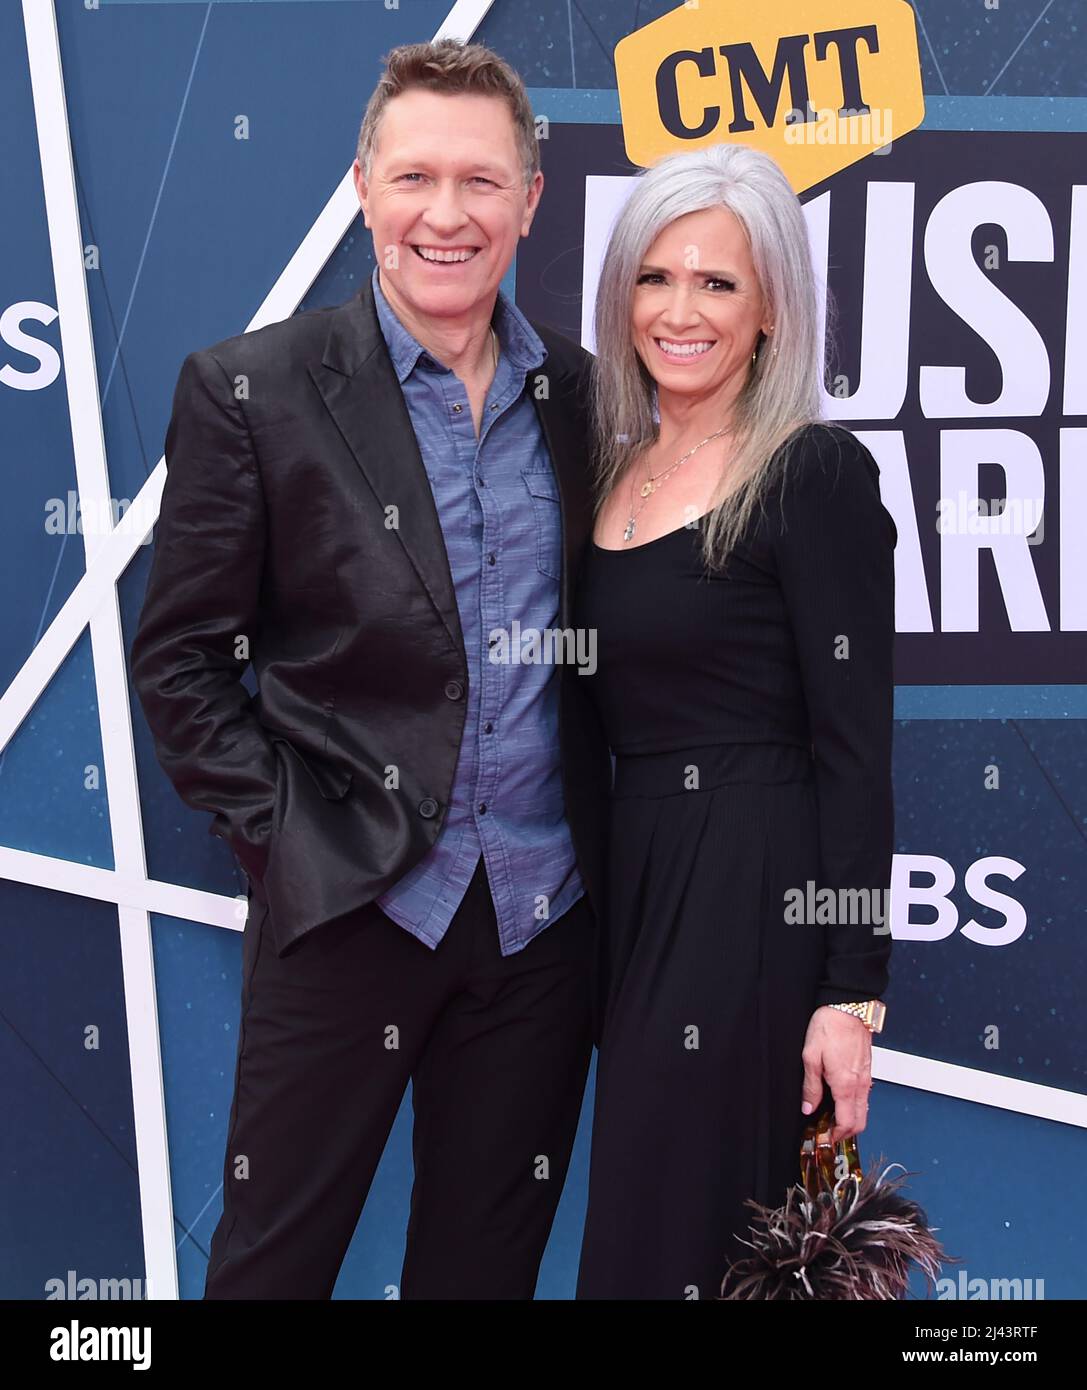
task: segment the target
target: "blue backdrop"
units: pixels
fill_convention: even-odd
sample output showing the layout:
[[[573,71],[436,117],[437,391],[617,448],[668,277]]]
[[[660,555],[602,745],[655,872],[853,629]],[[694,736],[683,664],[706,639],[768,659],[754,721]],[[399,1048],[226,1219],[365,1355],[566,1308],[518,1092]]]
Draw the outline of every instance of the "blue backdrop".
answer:
[[[906,929],[896,947],[886,1046],[902,1080],[876,1082],[862,1154],[884,1153],[913,1171],[912,1190],[972,1278],[1044,1280],[1045,1297],[1087,1297],[1077,1182],[1087,1160],[1082,992],[1087,861],[1087,637],[1058,616],[1061,584],[1078,572],[1060,568],[1058,435],[1087,423],[1059,403],[1066,317],[1087,304],[1070,301],[1071,189],[1087,167],[1087,27],[1074,0],[916,0],[927,115],[921,131],[828,183],[838,209],[860,206],[869,178],[917,185],[910,392],[894,420],[845,419],[852,429],[904,436],[918,515],[934,497],[939,432],[917,403],[918,364],[969,361],[979,399],[1001,389],[993,354],[937,300],[922,273],[923,221],[950,186],[1000,178],[1034,191],[1054,224],[1053,262],[999,282],[1038,327],[1054,363],[1051,397],[1036,420],[986,422],[1029,431],[1045,455],[1048,526],[1036,560],[1051,631],[1012,632],[992,572],[982,574],[979,632],[939,631],[939,549],[932,526],[920,525],[923,571],[937,630],[902,634],[895,771],[900,864],[917,877],[913,929],[935,919],[921,904],[929,859],[949,867],[956,927],[931,939]],[[32,701],[14,684],[86,572],[83,537],[49,520],[74,516],[75,456],[39,142],[44,115],[36,117],[21,7],[0,4],[0,133],[6,214],[0,225],[0,414],[6,505],[0,512],[0,691],[8,691],[8,740],[0,753],[0,1159],[0,1297],[44,1299],[54,1279],[146,1279],[133,1073],[156,1061],[128,1043],[135,997],[127,993],[116,897],[77,868],[116,869],[102,728],[115,718],[85,629]],[[362,110],[389,47],[434,36],[450,9],[445,0],[268,0],[264,3],[58,0],[55,4],[111,496],[134,500],[157,465],[180,360],[247,325],[351,163]],[[535,230],[508,281],[525,311],[579,335],[582,225],[572,213],[587,173],[624,172],[612,51],[619,38],[675,6],[651,0],[496,0],[474,34],[516,65],[553,134],[541,147],[555,234]],[[151,913],[151,941],[179,1295],[199,1298],[220,1191],[237,1037],[241,934],[223,926]],[[148,879],[230,897],[246,891],[229,851],[177,797],[159,769],[133,691],[128,690]],[[406,1098],[337,1286],[336,1297],[385,1299],[398,1282],[411,1180],[410,1097]],[[586,1194],[590,1084],[573,1161],[537,1296],[571,1298]],[[373,268],[368,234],[357,219],[299,307],[342,303]],[[850,274],[852,235],[832,213],[831,285],[841,306],[843,360],[856,350],[860,289]],[[1015,915],[967,887],[969,866],[996,859],[997,890],[1019,903],[1026,922],[1016,940],[995,948],[984,937]],[[140,545],[115,586],[126,651],[145,587],[150,547]],[[971,1101],[971,1078],[1029,1081],[1049,1092],[980,1086]],[[1066,487],[1087,468],[1087,455],[1068,449]]]

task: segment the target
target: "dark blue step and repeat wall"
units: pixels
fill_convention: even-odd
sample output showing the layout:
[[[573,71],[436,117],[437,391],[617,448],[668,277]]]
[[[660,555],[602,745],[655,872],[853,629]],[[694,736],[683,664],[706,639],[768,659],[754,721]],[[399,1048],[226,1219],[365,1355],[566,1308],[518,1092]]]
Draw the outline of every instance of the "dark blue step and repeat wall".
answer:
[[[591,346],[591,306],[607,227],[647,154],[710,138],[764,142],[831,84],[871,108],[867,149],[811,119],[789,134],[788,169],[804,205],[832,325],[825,413],[858,433],[879,461],[883,496],[897,523],[896,856],[892,896],[893,978],[862,1155],[887,1154],[912,1172],[911,1189],[958,1263],[938,1288],[942,1298],[1087,1297],[1079,1182],[1087,1157],[1087,1033],[1083,1005],[1087,869],[1087,17],[1073,0],[783,0],[779,6],[627,0],[461,0],[449,24],[499,50],[523,74],[538,120],[546,191],[506,286],[526,313]],[[204,817],[184,807],[161,772],[124,666],[149,570],[148,530],[120,525],[153,497],[172,389],[185,354],[247,327],[276,286],[292,311],[345,301],[374,267],[369,235],[357,217],[314,227],[351,163],[361,113],[388,48],[436,36],[451,10],[435,0],[283,0],[246,4],[143,0],[0,5],[0,119],[5,215],[0,225],[0,412],[6,504],[0,511],[0,1073],[3,1089],[0,1297],[200,1297],[220,1190],[237,1040],[244,878]],[[338,1298],[395,1298],[411,1187],[410,1097],[406,1098],[335,1290]],[[537,1290],[542,1299],[572,1297],[586,1192],[591,1084],[572,1166]]]

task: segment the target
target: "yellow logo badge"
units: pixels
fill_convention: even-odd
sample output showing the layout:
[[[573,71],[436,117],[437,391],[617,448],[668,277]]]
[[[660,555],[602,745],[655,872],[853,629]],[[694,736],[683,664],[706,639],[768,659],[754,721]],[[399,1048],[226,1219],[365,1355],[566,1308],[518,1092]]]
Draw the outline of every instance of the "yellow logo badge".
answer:
[[[785,0],[775,5],[752,5],[749,0],[688,0],[683,5],[620,41],[614,52],[626,152],[632,163],[647,167],[666,154],[728,141],[742,142],[774,156],[799,193],[918,127],[925,116],[915,16],[907,0]]]

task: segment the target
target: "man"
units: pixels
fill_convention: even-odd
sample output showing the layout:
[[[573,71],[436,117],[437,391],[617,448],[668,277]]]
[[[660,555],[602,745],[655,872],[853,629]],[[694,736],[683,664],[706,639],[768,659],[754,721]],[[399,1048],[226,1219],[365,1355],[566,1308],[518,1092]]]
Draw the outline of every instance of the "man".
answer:
[[[132,669],[161,763],[187,804],[209,811],[250,878],[237,1065],[224,1168],[224,1210],[212,1242],[205,1298],[329,1298],[409,1077],[413,1083],[415,1173],[401,1297],[531,1298],[572,1148],[595,1027],[592,982],[603,867],[609,756],[575,666],[489,660],[504,632],[569,625],[570,596],[591,527],[585,352],[523,316],[498,290],[543,189],[532,117],[521,80],[490,50],[446,41],[395,49],[364,116],[354,177],[378,267],[355,299],[193,352],[183,363],[166,440],[168,474]],[[251,658],[260,692],[253,701],[238,680]]]

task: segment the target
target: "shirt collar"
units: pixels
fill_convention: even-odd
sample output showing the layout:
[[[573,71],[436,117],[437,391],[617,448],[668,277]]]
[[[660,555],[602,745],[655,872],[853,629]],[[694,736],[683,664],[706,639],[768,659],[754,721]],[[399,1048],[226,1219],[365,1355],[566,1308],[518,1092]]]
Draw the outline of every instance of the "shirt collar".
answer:
[[[500,288],[492,320],[502,354],[515,367],[525,372],[542,364],[548,354],[543,342],[522,313]],[[389,304],[379,284],[379,271],[375,265],[372,277],[374,301],[379,322],[398,381],[402,384],[417,364],[429,370],[441,371],[448,370],[434,358],[403,325]]]

